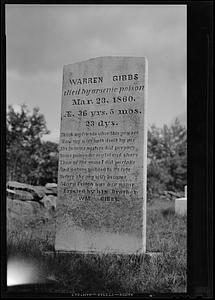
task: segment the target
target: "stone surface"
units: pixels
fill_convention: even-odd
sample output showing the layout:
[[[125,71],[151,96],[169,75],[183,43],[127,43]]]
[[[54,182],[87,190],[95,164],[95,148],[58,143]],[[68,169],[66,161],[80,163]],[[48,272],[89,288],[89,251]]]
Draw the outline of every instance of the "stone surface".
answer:
[[[8,198],[13,199],[15,196],[16,192],[15,191],[8,188],[6,189],[7,197],[10,197]]]
[[[187,213],[187,198],[178,198],[176,199],[175,200],[175,213],[179,215],[186,215]]]
[[[15,181],[9,181],[7,184],[7,189],[9,190],[8,195],[8,196],[12,196],[12,192],[10,191],[14,191],[14,198],[17,199],[23,200],[27,200],[31,201],[32,200],[39,201],[45,194],[45,188],[40,186],[33,186],[28,184],[22,183]]]
[[[57,228],[55,244],[55,251],[78,251],[104,253],[144,253],[146,245],[146,195],[147,141],[146,106],[147,90],[147,62],[146,58],[122,57],[100,57],[70,65],[64,66],[63,75],[63,84],[61,114],[61,128],[59,158],[57,214]]]
[[[184,188],[184,190],[185,196],[183,197],[187,198],[187,184]]]
[[[56,196],[57,194],[57,184],[55,183],[48,183],[45,185],[46,191],[46,195],[51,194]]]
[[[43,186],[33,186],[33,188],[35,192],[38,196],[41,200],[46,194],[46,188]]]
[[[40,203],[35,201],[27,201],[13,200],[9,198],[7,198],[7,219],[11,221],[15,224],[17,223],[12,221],[14,220],[18,221],[21,223],[28,225],[30,221],[31,224],[35,223],[35,227],[38,222],[38,219],[42,221],[46,219],[50,219],[54,217],[54,211],[51,206],[47,206],[49,205],[44,206]],[[53,203],[50,204],[53,205]]]
[[[34,213],[34,208],[31,204],[26,201],[15,200],[7,199],[7,208],[9,213],[12,213],[23,217],[27,216],[28,217],[32,216]]]
[[[46,197],[45,195],[41,201],[42,204],[43,202],[44,207],[49,209],[50,208],[56,209],[56,199],[58,198],[52,195],[46,195]]]
[[[34,200],[34,199],[33,195],[29,192],[22,190],[15,190],[7,189],[7,195],[10,199],[26,201],[30,201]]]

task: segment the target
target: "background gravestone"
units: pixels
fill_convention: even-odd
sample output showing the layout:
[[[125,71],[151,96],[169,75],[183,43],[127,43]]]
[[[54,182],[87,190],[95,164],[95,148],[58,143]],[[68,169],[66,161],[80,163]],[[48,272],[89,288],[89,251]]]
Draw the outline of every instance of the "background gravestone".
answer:
[[[147,58],[125,57],[100,57],[64,66],[63,75],[59,161],[57,213],[57,228],[55,244],[55,250],[112,253],[140,253],[145,252],[146,242],[146,192],[147,142],[146,107],[147,91]]]
[[[182,216],[187,214],[187,186],[185,186],[184,189],[184,197],[175,199],[175,213],[179,215],[183,215]]]

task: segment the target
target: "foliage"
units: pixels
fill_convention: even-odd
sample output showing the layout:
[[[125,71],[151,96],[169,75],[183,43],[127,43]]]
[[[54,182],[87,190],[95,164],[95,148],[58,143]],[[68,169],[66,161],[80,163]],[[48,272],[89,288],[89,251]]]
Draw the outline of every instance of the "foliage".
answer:
[[[57,182],[58,170],[58,144],[48,141],[47,142],[43,142],[40,149],[35,154],[35,159],[36,159],[38,163],[37,170],[38,168],[39,183],[40,185],[44,185],[48,182]]]
[[[182,191],[186,185],[187,175],[187,132],[186,128],[181,125],[177,118],[174,123],[169,127],[164,124],[163,128],[158,128],[154,125],[152,125],[148,132],[148,160],[149,162],[147,171],[147,175],[148,193],[149,199],[156,195],[160,195],[163,191],[168,190],[176,192]]]
[[[42,136],[49,133],[46,126],[46,122],[44,116],[39,111],[38,107],[34,108],[31,114],[24,103],[20,107],[20,111],[15,111],[12,105],[8,107],[6,129],[7,162],[7,180],[15,180],[26,183],[35,184],[39,184],[45,180],[46,175],[48,175],[48,179],[52,178],[56,179],[57,153],[57,144],[49,142],[45,143],[41,141]],[[50,173],[50,166],[53,166],[52,176]]]

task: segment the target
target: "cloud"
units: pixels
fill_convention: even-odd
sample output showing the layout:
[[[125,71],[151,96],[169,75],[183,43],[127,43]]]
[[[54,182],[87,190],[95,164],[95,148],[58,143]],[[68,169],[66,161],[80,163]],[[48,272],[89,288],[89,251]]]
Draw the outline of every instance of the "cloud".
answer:
[[[187,86],[186,81],[183,85],[182,83],[181,89],[182,97],[183,102],[184,101],[186,107],[187,103]]]
[[[82,5],[56,6],[52,5],[48,6],[34,5],[7,5],[6,23],[7,45],[7,64],[9,70],[15,70],[22,74],[35,75],[40,72],[55,71],[59,70],[63,65],[86,59],[92,57],[110,55],[147,56],[151,59],[153,69],[155,64],[157,68],[167,68],[173,66],[175,61],[179,61],[177,68],[181,69],[181,62],[184,58],[185,53],[183,51],[185,42],[183,29],[185,28],[185,6],[147,6],[143,5],[125,6],[113,5],[97,6]]]
[[[186,79],[186,6],[155,5],[27,5],[6,5],[7,89],[7,103],[20,104],[24,102],[31,108],[38,105],[46,117],[48,129],[55,132],[60,122],[60,111],[62,80],[63,65],[85,60],[95,57],[104,56],[147,56],[149,64],[149,87],[148,116],[149,122],[154,122],[158,124],[167,123],[175,115],[182,112],[186,109],[184,102],[184,86]]]
[[[40,74],[34,77],[30,76],[26,77],[21,75],[17,72],[13,71],[8,71],[7,76],[7,100],[8,104],[19,105],[23,103],[27,104],[28,108],[31,110],[37,106],[40,108],[40,112],[45,115],[47,121],[47,125],[48,129],[52,130],[52,128],[55,128],[60,125],[60,109],[61,99],[62,77],[62,72],[51,72]]]

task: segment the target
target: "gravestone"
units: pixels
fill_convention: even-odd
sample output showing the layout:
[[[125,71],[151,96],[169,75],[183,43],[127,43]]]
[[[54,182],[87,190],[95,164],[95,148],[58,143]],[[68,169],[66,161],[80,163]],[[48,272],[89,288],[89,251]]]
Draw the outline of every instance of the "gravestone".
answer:
[[[79,251],[87,253],[145,253],[146,249],[146,185],[147,151],[147,131],[146,108],[148,75],[146,58],[124,57],[101,57],[64,66],[62,96],[58,181],[57,220],[55,247],[55,251]]]
[[[187,198],[187,184],[184,188],[185,198]]]
[[[186,215],[187,213],[187,198],[182,197],[184,198],[179,198],[175,199],[175,213],[179,215]]]
[[[184,197],[175,199],[175,213],[179,215],[183,215],[182,216],[187,214],[187,186],[184,187],[184,192],[185,196]]]

